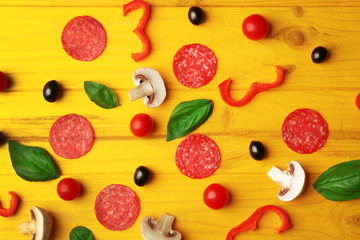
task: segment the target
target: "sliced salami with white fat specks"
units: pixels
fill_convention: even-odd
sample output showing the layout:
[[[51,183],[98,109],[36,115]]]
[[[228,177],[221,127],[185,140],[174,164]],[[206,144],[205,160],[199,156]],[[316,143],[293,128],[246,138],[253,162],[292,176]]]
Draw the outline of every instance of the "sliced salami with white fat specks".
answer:
[[[107,38],[105,30],[101,23],[92,17],[88,16],[79,16],[70,20],[66,25],[63,30],[61,38],[63,49],[73,58],[77,60],[84,61],[91,61],[97,58],[104,51],[107,42]]]
[[[94,211],[98,221],[106,228],[115,231],[119,231],[124,230],[131,227],[135,222],[139,215],[140,211],[140,203],[138,198],[136,194],[129,187],[119,184],[113,184],[106,187],[100,191],[96,198],[95,203]]]
[[[309,154],[314,152],[318,150],[324,146],[326,142],[328,135],[328,127],[327,123],[323,117],[317,111],[310,109],[303,108],[305,109],[298,109],[289,114],[284,121],[282,127],[282,138],[289,148],[298,153],[303,154]]]
[[[173,70],[176,77],[179,82],[183,85],[190,88],[198,88],[205,85],[212,80],[216,73],[217,69],[217,60],[213,52],[207,47],[203,45],[194,43],[194,44],[185,45],[178,50],[175,55],[173,61]]]
[[[221,156],[220,151],[217,145],[213,140],[208,137],[204,135],[196,134],[198,135],[192,135],[186,138],[181,142],[177,148],[175,158],[175,162],[177,166],[181,173],[191,178],[195,179],[199,179],[208,177],[214,173],[218,168],[220,164]]]
[[[56,120],[51,128],[49,137],[49,141],[52,148],[57,155],[64,158],[71,159],[79,158],[89,152],[93,145],[94,141],[94,131],[89,121],[85,118],[79,115],[73,114],[68,114]]]

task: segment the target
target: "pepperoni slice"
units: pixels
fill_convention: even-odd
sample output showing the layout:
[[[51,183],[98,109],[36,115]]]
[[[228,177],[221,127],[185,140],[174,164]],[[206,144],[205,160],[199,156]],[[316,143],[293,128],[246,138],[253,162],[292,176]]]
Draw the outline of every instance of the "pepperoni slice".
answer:
[[[217,145],[213,140],[208,137],[204,135],[196,134],[198,135],[192,135],[186,138],[181,142],[177,148],[175,158],[175,162],[177,166],[181,173],[189,177],[194,179],[198,179],[205,178],[211,175],[218,169],[220,162],[221,158],[220,151]]]
[[[173,62],[173,70],[176,77],[179,82],[183,85],[190,88],[198,88],[205,85],[212,80],[216,73],[217,69],[217,61],[216,57],[212,51],[207,47],[203,45],[199,44],[190,44],[182,47],[178,50],[174,57]]]
[[[284,121],[282,127],[282,136],[283,140],[287,145],[291,149],[296,152],[302,154],[309,154],[314,152],[322,148],[326,142],[328,135],[328,127],[327,123],[323,117],[317,111],[310,109],[303,108],[305,109],[298,109],[289,114]]]
[[[61,38],[63,49],[73,58],[77,60],[84,61],[91,61],[97,58],[104,51],[107,42],[107,38],[105,30],[102,24],[92,17],[88,16],[79,16],[70,20],[66,25],[63,30]]]
[[[140,204],[139,200],[137,196],[129,187],[119,184],[113,184],[106,187],[100,191],[96,198],[95,203],[94,211],[98,221],[106,228],[115,231],[119,231],[124,230],[131,227],[135,222],[140,212]]]
[[[79,158],[89,152],[93,145],[94,141],[94,131],[89,121],[85,118],[79,115],[73,114],[68,114],[56,120],[51,128],[49,137],[49,141],[52,148],[57,155],[64,158],[71,159]]]

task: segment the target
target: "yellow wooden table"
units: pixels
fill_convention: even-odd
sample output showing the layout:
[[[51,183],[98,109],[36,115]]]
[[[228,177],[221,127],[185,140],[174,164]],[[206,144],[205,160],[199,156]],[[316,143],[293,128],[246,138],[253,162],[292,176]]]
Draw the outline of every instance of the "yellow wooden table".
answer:
[[[355,99],[360,90],[359,45],[360,31],[360,5],[358,1],[321,0],[317,1],[227,1],[223,0],[195,1],[150,1],[151,15],[146,31],[151,41],[152,52],[145,60],[135,63],[131,58],[131,53],[140,51],[141,43],[133,32],[142,10],[132,12],[126,17],[122,17],[122,5],[128,1],[121,0],[46,0],[0,0],[0,70],[6,73],[11,81],[10,87],[0,94],[0,130],[11,139],[26,145],[44,147],[55,160],[61,170],[61,178],[46,182],[26,182],[16,175],[10,160],[7,143],[0,147],[0,200],[5,207],[9,204],[8,190],[15,191],[22,198],[16,214],[9,218],[0,218],[0,240],[30,239],[19,233],[18,224],[30,218],[29,210],[30,206],[39,206],[48,210],[54,218],[52,240],[68,239],[69,232],[74,226],[83,225],[93,231],[96,240],[141,239],[139,227],[142,218],[148,215],[159,218],[164,211],[176,217],[174,228],[182,232],[184,240],[212,240],[225,239],[228,230],[248,218],[256,208],[269,204],[277,205],[287,211],[293,227],[279,235],[272,233],[280,224],[278,215],[267,213],[260,221],[258,230],[240,235],[235,239],[360,239],[360,199],[339,203],[327,200],[317,193],[312,185],[320,174],[334,164],[360,158],[360,113],[355,104]],[[174,162],[175,149],[183,138],[165,142],[168,117],[179,102],[200,98],[213,99],[214,111],[211,119],[193,133],[206,134],[218,144],[222,158],[220,168],[209,178],[194,180],[180,174]],[[105,229],[96,219],[93,209],[96,196],[103,187],[114,183],[128,185],[138,194],[141,204],[140,216],[132,227],[125,231],[115,232]],[[287,147],[281,137],[281,125],[286,116],[296,108],[311,108],[320,112],[329,124],[329,137],[325,146],[318,152],[308,155],[297,154]],[[80,62],[69,57],[62,48],[60,38],[63,27],[72,17],[88,15],[100,21],[106,29],[108,40],[107,48],[99,58],[91,62]],[[84,115],[94,126],[96,140],[92,149],[86,156],[73,160],[63,159],[54,153],[48,142],[49,131],[56,118],[69,113]],[[190,89],[178,84],[172,70],[172,59],[178,48],[189,43],[201,43],[213,50],[218,60],[218,70],[214,79],[207,85],[198,89]],[[159,71],[165,80],[168,95],[164,103],[156,109],[149,109],[140,101],[130,103],[127,91],[133,87],[131,78],[133,71],[140,67],[150,67]],[[274,165],[286,170],[286,164],[293,160],[299,161],[307,173],[307,186],[302,196],[290,202],[281,202],[276,195],[280,187],[270,180],[266,173]],[[257,95],[248,105],[238,108],[227,106],[220,97],[218,84],[229,77],[233,79],[232,96],[239,99],[253,81],[268,82],[275,80],[275,65],[287,68],[286,81],[279,87]],[[116,92],[121,106],[110,110],[100,108],[90,101],[83,90],[83,81],[93,81],[107,85]],[[263,14],[270,23],[271,29],[267,38],[257,42],[246,39],[241,30],[242,19],[253,13]],[[225,208],[216,211],[204,206],[202,195],[205,187],[214,182],[223,184],[231,192],[231,200]],[[132,117],[141,112],[151,115],[155,122],[154,132],[148,138],[136,138],[130,133],[129,124]],[[81,182],[83,189],[82,195],[74,201],[67,202],[60,199],[56,192],[57,183],[64,177],[73,177]],[[41,97],[44,83],[55,78],[64,88],[63,98],[54,103],[48,103]],[[134,170],[143,164],[153,171],[154,176],[150,184],[140,188],[133,183]],[[264,143],[268,150],[268,157],[262,161],[255,161],[249,156],[248,147],[253,139]],[[187,18],[188,8],[193,5],[201,6],[207,15],[206,22],[199,26],[191,25]],[[313,64],[310,56],[313,48],[320,45],[328,47],[331,57],[323,64]]]

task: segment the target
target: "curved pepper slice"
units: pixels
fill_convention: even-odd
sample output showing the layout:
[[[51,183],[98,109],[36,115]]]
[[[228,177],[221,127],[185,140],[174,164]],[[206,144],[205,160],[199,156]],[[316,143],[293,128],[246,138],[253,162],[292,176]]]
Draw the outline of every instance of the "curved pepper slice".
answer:
[[[145,28],[147,24],[150,12],[149,6],[145,1],[141,0],[135,0],[128,3],[123,6],[123,16],[127,16],[128,13],[132,11],[140,8],[143,10],[143,14],[139,21],[136,28],[132,31],[139,37],[143,45],[142,51],[139,53],[132,53],[132,58],[133,58],[135,62],[137,62],[143,59],[149,55],[151,49],[149,40],[147,36],[144,31]]]
[[[285,72],[284,68],[278,67],[277,65],[277,71],[276,69],[277,77],[276,81],[275,81],[271,83],[260,83],[256,82],[252,83],[248,91],[245,95],[241,100],[236,101],[231,98],[229,94],[229,87],[231,82],[231,78],[228,79],[222,82],[218,87],[220,88],[220,92],[221,96],[225,103],[226,103],[231,106],[238,107],[243,106],[250,102],[254,97],[257,93],[268,90],[268,89],[277,87],[278,86],[282,83],[284,78]]]
[[[272,211],[279,215],[280,218],[282,222],[282,225],[277,230],[276,228],[274,232],[278,234],[281,232],[286,230],[291,227],[287,214],[280,208],[276,206],[270,205],[266,205],[259,208],[246,220],[236,227],[230,230],[227,236],[226,240],[232,240],[234,236],[238,233],[247,231],[248,230],[256,230],[257,228],[257,223],[260,218],[261,218],[262,214],[268,211]]]
[[[13,192],[12,193],[10,190],[9,195],[11,195],[10,205],[8,209],[2,207],[1,202],[0,205],[0,216],[5,217],[9,217],[13,215],[14,214],[18,204],[19,198],[17,194]]]

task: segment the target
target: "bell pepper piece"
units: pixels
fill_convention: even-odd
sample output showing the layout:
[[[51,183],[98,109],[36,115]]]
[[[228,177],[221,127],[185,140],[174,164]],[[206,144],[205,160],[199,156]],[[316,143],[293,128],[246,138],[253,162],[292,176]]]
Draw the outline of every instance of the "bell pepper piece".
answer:
[[[248,230],[256,230],[257,228],[257,223],[260,218],[261,218],[262,214],[268,211],[272,211],[279,215],[280,218],[282,222],[282,225],[277,230],[276,228],[274,232],[278,234],[286,230],[291,227],[287,214],[280,208],[276,206],[270,205],[266,205],[259,208],[246,220],[239,225],[231,229],[228,234],[226,240],[232,240],[234,236],[238,233],[247,231]]]
[[[276,81],[275,81],[271,83],[260,83],[256,82],[252,83],[249,89],[245,95],[242,99],[237,101],[232,99],[229,92],[230,91],[229,87],[232,80],[230,78],[224,81],[218,86],[220,89],[220,93],[222,98],[225,103],[231,106],[238,107],[243,106],[250,102],[255,96],[257,93],[268,90],[268,89],[277,87],[278,86],[282,83],[284,79],[285,71],[283,68],[277,66],[277,71],[276,69],[277,76]]]
[[[135,0],[128,3],[123,6],[123,15],[126,16],[130,12],[137,9],[141,9],[143,10],[143,14],[138,23],[136,28],[132,31],[139,37],[143,45],[142,50],[140,53],[132,53],[132,57],[135,62],[137,62],[143,59],[148,56],[151,50],[150,43],[148,38],[144,31],[148,21],[150,13],[149,5],[144,1],[142,0]]]
[[[2,207],[1,202],[0,205],[0,216],[4,217],[8,217],[12,216],[15,212],[18,204],[19,198],[17,194],[13,192],[12,193],[10,190],[9,195],[11,195],[10,205],[8,209]]]

